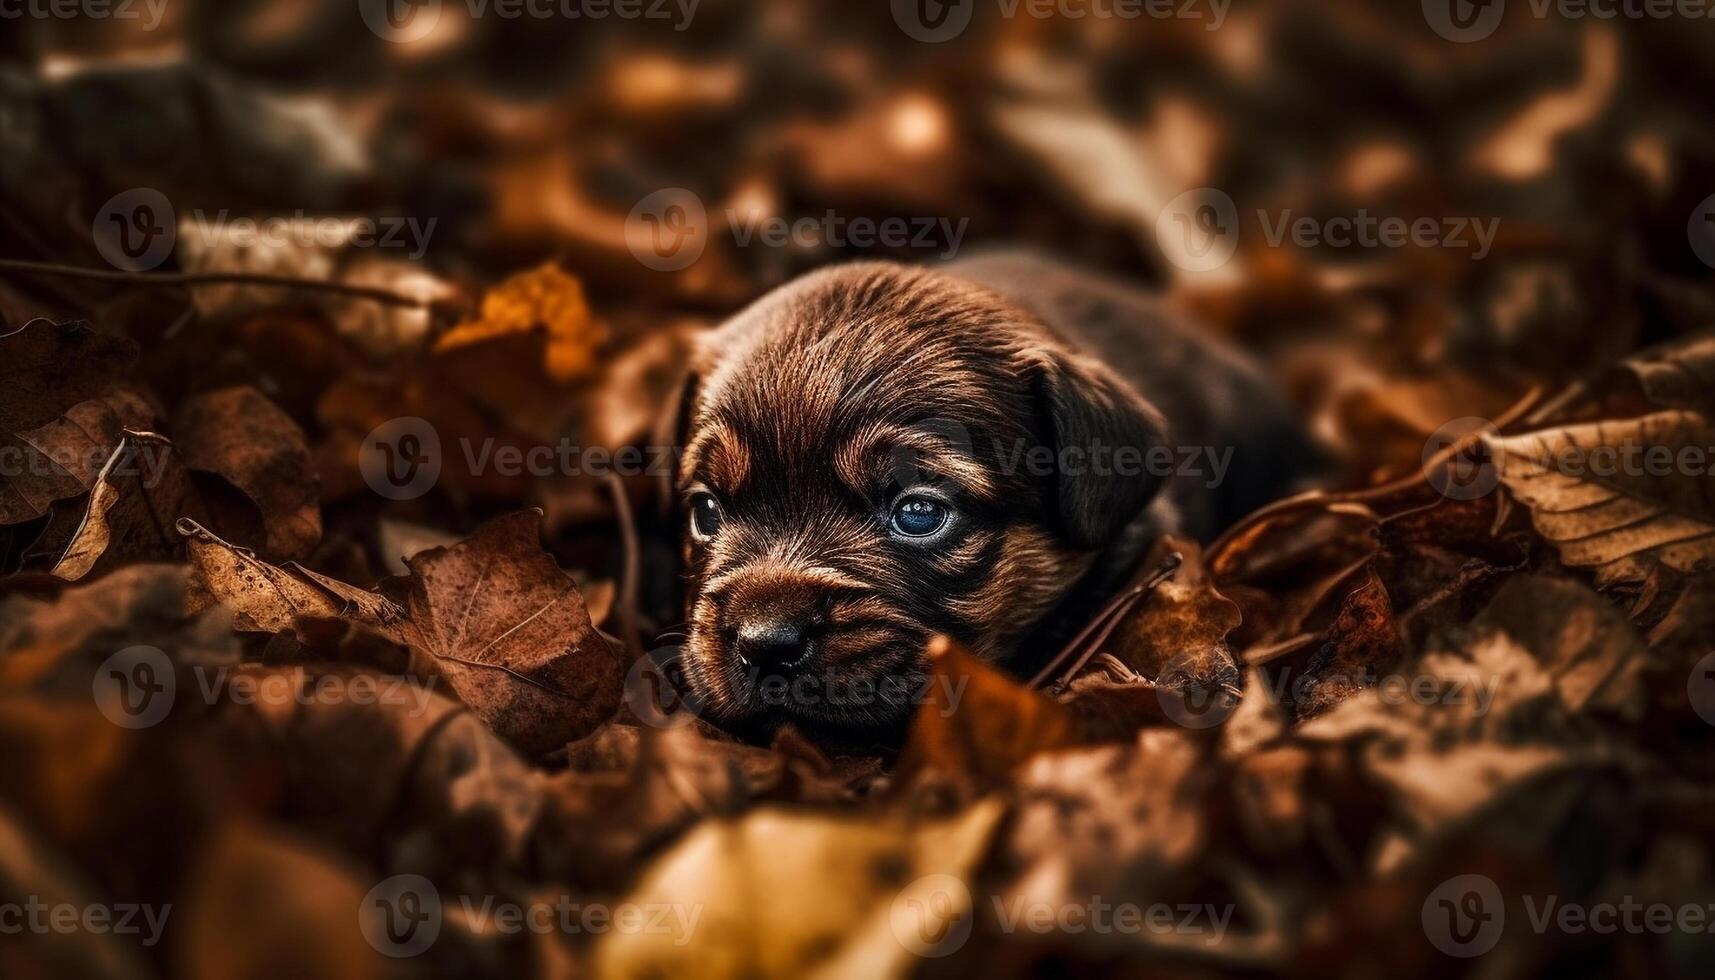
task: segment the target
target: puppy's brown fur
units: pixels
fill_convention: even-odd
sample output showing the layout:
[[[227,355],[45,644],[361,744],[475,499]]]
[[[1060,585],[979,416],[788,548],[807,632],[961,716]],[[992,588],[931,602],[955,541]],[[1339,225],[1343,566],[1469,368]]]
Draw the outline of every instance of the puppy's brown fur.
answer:
[[[1047,653],[1123,577],[1154,533],[1180,525],[1181,495],[1157,494],[1162,479],[1021,465],[1022,453],[1095,446],[1148,448],[1167,444],[1166,423],[1135,385],[1081,350],[1061,306],[1102,304],[1103,290],[1119,289],[1097,313],[1132,331],[1122,342],[1214,377],[1188,386],[1195,397],[1222,399],[1259,385],[1179,327],[1167,339],[1160,311],[1113,310],[1140,295],[1030,257],[996,257],[939,270],[863,262],[810,274],[766,296],[705,339],[678,416],[683,448],[675,480],[682,495],[711,493],[720,507],[719,530],[705,540],[686,534],[689,635],[684,666],[711,719],[737,728],[768,728],[784,719],[833,740],[887,741],[901,730],[924,675],[922,649],[932,633],[947,633],[992,660],[1012,662]],[[805,654],[787,677],[767,678],[734,653],[735,637],[757,622],[789,622],[803,629]],[[914,486],[950,503],[954,522],[928,546],[889,531],[889,508]],[[1204,404],[1190,412],[1196,429],[1215,414]],[[1063,289],[1041,288],[1069,275]]]

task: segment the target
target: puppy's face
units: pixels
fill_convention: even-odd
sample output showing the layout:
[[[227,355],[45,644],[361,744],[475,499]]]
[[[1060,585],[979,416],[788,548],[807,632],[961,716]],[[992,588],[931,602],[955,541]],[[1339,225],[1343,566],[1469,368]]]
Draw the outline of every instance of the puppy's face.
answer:
[[[1066,594],[1104,543],[1144,507],[1155,488],[1147,480],[1031,466],[1067,443],[1145,448],[1159,439],[1158,421],[1137,396],[1098,366],[1069,356],[1026,313],[974,285],[928,270],[867,262],[814,274],[773,293],[708,337],[701,366],[688,382],[679,419],[685,442],[676,479],[684,507],[689,633],[684,667],[710,721],[761,736],[785,720],[827,742],[890,742],[902,731],[926,684],[925,642],[941,632],[992,658],[1006,656]]]

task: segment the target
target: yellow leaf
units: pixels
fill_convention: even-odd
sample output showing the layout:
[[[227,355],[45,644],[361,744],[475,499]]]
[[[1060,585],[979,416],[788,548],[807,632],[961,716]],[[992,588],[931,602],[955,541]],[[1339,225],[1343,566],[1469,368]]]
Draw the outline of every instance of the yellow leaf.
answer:
[[[595,353],[603,334],[594,321],[581,282],[551,261],[531,271],[517,274],[484,295],[480,317],[457,325],[438,339],[434,350],[442,352],[542,327],[547,336],[546,369],[556,381],[572,381],[591,372]]]

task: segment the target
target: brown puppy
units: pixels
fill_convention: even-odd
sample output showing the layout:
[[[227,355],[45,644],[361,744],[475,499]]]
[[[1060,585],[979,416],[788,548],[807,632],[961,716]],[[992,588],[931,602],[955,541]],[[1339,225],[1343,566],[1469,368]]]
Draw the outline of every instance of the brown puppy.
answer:
[[[1206,535],[1223,519],[1254,506],[1303,451],[1285,407],[1244,363],[1169,319],[1153,301],[1133,289],[1026,255],[999,255],[931,269],[868,261],[814,272],[767,295],[704,339],[681,401],[678,488],[685,507],[689,635],[682,664],[705,718],[760,735],[787,719],[818,738],[839,743],[889,743],[900,734],[924,683],[924,643],[934,632],[949,634],[984,656],[1022,669],[1053,650],[1125,577],[1154,536],[1168,529]]]

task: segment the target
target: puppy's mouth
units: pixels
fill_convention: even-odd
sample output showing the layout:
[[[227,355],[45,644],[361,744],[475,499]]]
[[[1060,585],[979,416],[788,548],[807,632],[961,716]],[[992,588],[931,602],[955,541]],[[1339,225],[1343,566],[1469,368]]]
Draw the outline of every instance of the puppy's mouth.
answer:
[[[746,738],[763,741],[787,723],[824,745],[841,748],[898,747],[914,712],[926,695],[930,676],[924,648],[930,633],[889,624],[853,624],[767,645],[767,635],[741,637],[733,630],[691,628],[685,675],[704,719]]]

